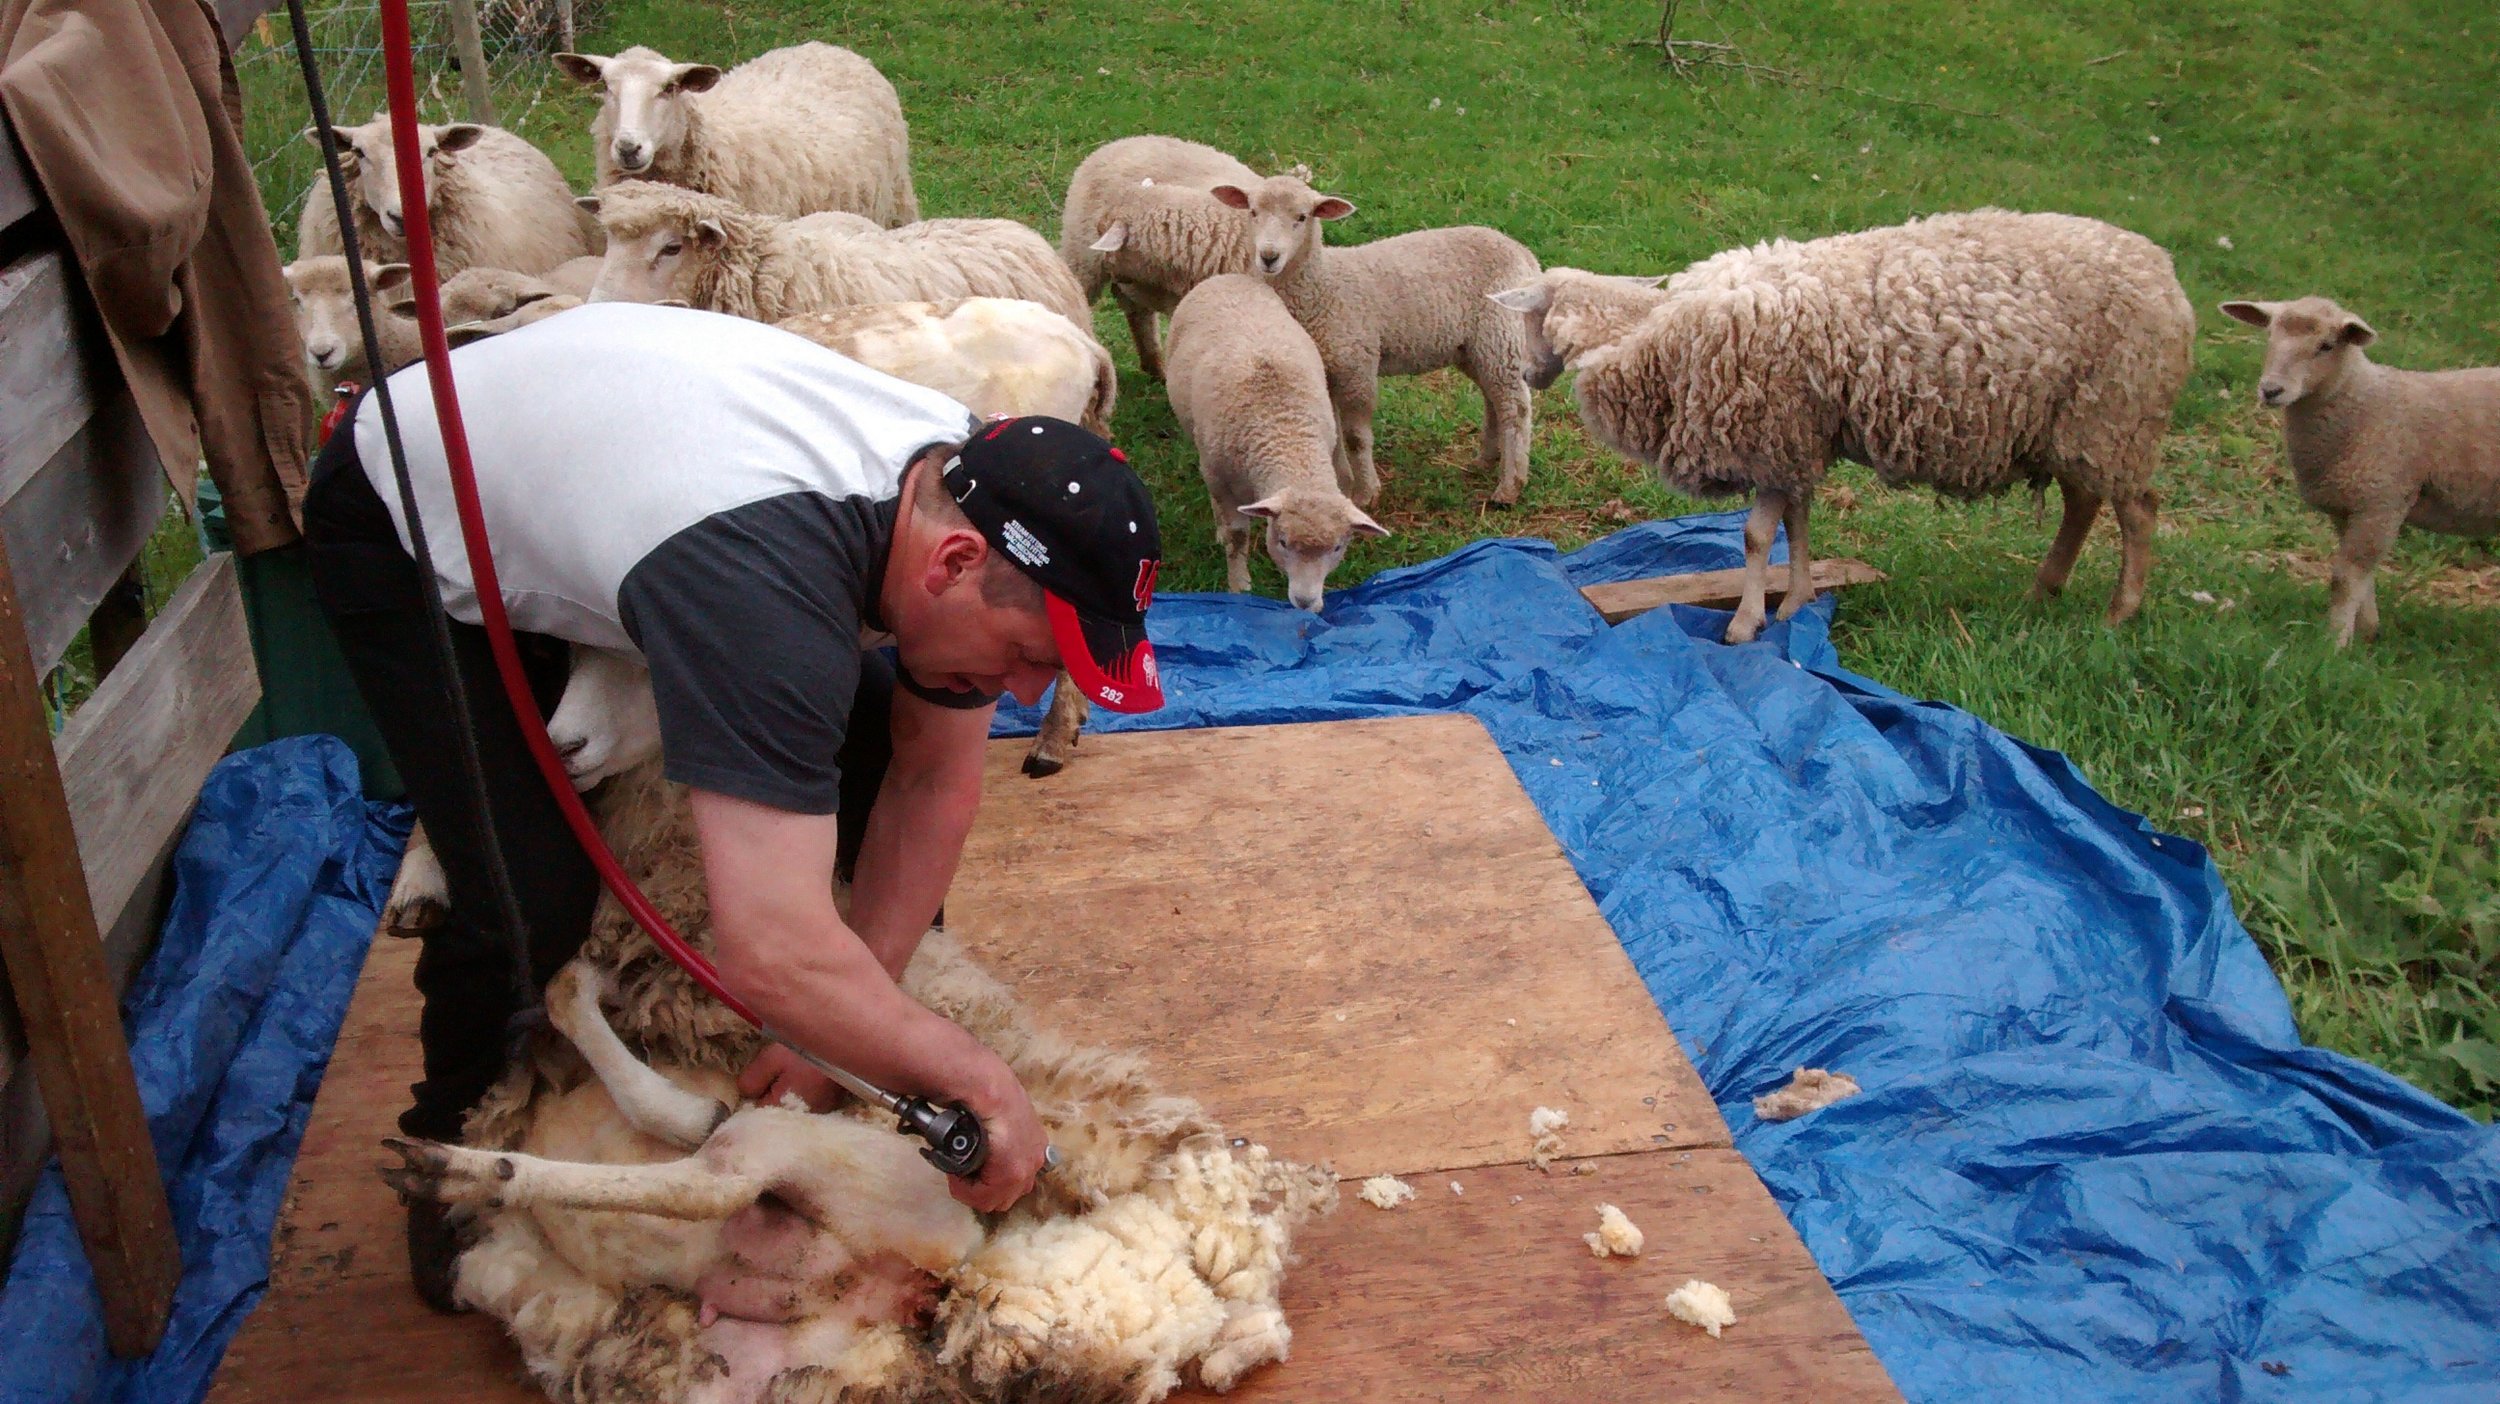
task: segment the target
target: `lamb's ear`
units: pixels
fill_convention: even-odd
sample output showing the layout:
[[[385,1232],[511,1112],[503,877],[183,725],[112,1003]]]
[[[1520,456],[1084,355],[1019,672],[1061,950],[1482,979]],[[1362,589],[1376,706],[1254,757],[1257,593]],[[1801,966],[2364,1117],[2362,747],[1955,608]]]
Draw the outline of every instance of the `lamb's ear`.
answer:
[[[2376,341],[2378,334],[2364,320],[2348,315],[2337,331],[2337,341],[2342,346],[2365,347]]]
[[[1238,515],[1272,521],[1281,511],[1281,494],[1256,502],[1235,508]]]
[[[386,303],[386,311],[402,318],[413,320],[417,317],[417,304],[413,296],[409,296]]]
[[[726,228],[719,220],[712,218],[705,218],[697,221],[694,231],[697,241],[707,246],[717,247],[726,243]]]
[[[1325,220],[1334,220],[1350,216],[1356,212],[1356,207],[1350,202],[1336,196],[1324,196],[1314,206],[1311,212],[1314,218]]]
[[[577,196],[574,202],[577,208],[594,216],[600,214],[601,202],[600,197],[596,194]]]
[[[1673,275],[1665,273],[1655,275],[1626,275],[1626,280],[1642,287],[1654,289],[1662,286]]]
[[[1551,306],[1552,289],[1541,281],[1487,295],[1489,300],[1512,311],[1527,314],[1545,311]]]
[[[1391,532],[1369,516],[1358,510],[1353,514],[1351,529],[1359,535],[1383,538],[1390,536]]]
[[[679,64],[673,71],[666,90],[693,93],[706,92],[713,88],[723,76],[723,70],[716,65],[699,63]]]
[[[1108,253],[1118,251],[1124,247],[1127,241],[1128,227],[1124,221],[1116,221],[1101,233],[1099,238],[1088,247],[1091,251]]]
[[[560,71],[584,86],[603,85],[606,67],[611,61],[609,57],[583,53],[559,52],[551,58]]]
[[[334,125],[330,129],[331,135],[338,148],[342,161],[351,162],[360,158],[354,139],[354,133],[351,129]],[[317,148],[322,144],[318,127],[308,127],[303,130],[302,137]]]
[[[375,291],[388,292],[412,285],[412,275],[409,263],[400,262],[383,265],[377,268],[371,280],[371,286]]]
[[[1251,206],[1251,200],[1247,192],[1236,185],[1228,184],[1221,184],[1211,188],[1209,192],[1219,203],[1235,209],[1248,210]]]
[[[2227,316],[2249,325],[2264,328],[2269,327],[2281,304],[2246,301],[2231,301],[2221,304],[2219,310]]]
[[[489,131],[485,126],[474,123],[457,123],[443,127],[438,134],[436,150],[438,155],[456,153],[477,145]]]

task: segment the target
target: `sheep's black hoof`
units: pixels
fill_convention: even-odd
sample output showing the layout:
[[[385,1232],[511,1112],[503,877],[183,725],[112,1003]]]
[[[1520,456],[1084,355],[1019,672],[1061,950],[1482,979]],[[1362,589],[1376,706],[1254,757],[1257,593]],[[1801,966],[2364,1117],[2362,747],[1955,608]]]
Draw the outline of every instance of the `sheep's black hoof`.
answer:
[[[1032,778],[1044,778],[1058,773],[1065,768],[1066,761],[1048,758],[1035,754],[1028,754],[1022,765],[1023,773]]]
[[[1494,511],[1507,512],[1515,509],[1517,502],[1498,499],[1488,499],[1486,506],[1488,510]]]

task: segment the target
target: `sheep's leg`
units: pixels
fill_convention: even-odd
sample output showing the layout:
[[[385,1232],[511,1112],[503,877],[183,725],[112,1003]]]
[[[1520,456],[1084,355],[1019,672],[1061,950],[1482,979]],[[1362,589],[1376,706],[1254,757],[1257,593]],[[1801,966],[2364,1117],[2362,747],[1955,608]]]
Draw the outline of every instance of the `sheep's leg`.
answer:
[[[1082,728],[1091,712],[1089,702],[1063,670],[1056,681],[1052,703],[1023,764],[1023,773],[1038,779],[1057,773],[1071,760]]]
[[[1483,395],[1486,407],[1485,424],[1479,451],[1479,468],[1496,468],[1496,482],[1489,502],[1505,507],[1515,504],[1528,476],[1533,407],[1533,396],[1515,367],[1471,376]]]
[[[2066,585],[2079,554],[2102,507],[2102,499],[2070,478],[2061,478],[2059,482],[2062,505],[2062,516],[2059,530],[2036,575],[2032,595],[2034,601],[2043,602],[2056,598]]]
[[[2364,607],[2374,605],[2374,572],[2397,538],[2405,516],[2404,510],[2355,514],[2343,523],[2330,571],[2329,631],[2336,649],[2348,647]],[[2374,606],[2371,611],[2373,629],[2376,623]]]
[[[1369,507],[1377,498],[1381,487],[1374,456],[1373,418],[1377,399],[1377,381],[1373,379],[1355,378],[1343,387],[1343,395],[1335,401],[1345,465],[1341,478],[1341,487],[1358,506]]]
[[[2138,611],[2148,582],[2159,499],[2148,489],[2113,501],[2122,537],[2122,561],[2119,581],[2104,619],[2112,626],[2125,622]]]
[[[1163,380],[1165,374],[1155,309],[1124,285],[1114,282],[1112,286],[1113,297],[1126,318],[1143,372],[1157,381]]]
[[[1792,618],[1815,599],[1808,522],[1813,489],[1807,488],[1792,494],[1783,514],[1790,554],[1788,589],[1775,617],[1784,621]]]
[[[383,1168],[382,1177],[404,1196],[475,1207],[525,1207],[545,1205],[577,1209],[635,1212],[690,1221],[723,1219],[755,1202],[771,1185],[762,1175],[722,1171],[701,1155],[655,1164],[631,1165],[564,1162],[513,1152],[503,1153],[388,1137],[383,1144],[401,1157],[404,1166]]]
[[[414,936],[441,923],[448,915],[449,895],[446,875],[421,823],[412,828],[403,855],[402,863],[390,890],[382,915],[383,929],[395,936]]]
[[[1237,517],[1227,508],[1218,507],[1217,539],[1225,555],[1227,590],[1234,593],[1248,593],[1252,589],[1250,555],[1256,521]]]
[[[2379,617],[2376,596],[2376,576],[2374,572],[2363,580],[2360,587],[2361,603],[2356,619],[2356,635],[2366,642],[2374,640],[2379,630]]]
[[[1788,494],[1764,488],[1758,492],[1744,528],[1745,559],[1743,591],[1738,608],[1725,633],[1724,642],[1741,645],[1755,640],[1765,620],[1770,549],[1777,530],[1788,509]]]
[[[600,1009],[606,980],[596,968],[579,959],[568,964],[548,986],[545,999],[550,1020],[583,1056],[629,1125],[644,1133],[689,1150],[702,1145],[734,1109],[711,1098],[685,1090],[635,1057],[617,1036]]]

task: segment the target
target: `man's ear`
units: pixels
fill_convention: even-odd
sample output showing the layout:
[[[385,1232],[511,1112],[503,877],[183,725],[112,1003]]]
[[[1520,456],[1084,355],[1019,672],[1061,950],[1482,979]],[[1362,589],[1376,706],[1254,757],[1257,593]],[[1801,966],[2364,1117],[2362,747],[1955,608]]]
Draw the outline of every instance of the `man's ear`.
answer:
[[[933,599],[962,583],[976,585],[991,553],[988,541],[977,531],[965,525],[945,532],[930,555],[924,573],[923,586]]]

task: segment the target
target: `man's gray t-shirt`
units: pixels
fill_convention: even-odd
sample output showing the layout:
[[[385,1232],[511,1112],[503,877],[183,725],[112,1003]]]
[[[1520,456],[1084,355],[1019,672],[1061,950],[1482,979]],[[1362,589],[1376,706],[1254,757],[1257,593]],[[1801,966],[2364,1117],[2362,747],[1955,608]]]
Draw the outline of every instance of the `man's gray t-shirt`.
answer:
[[[874,371],[795,335],[752,321],[680,309],[598,303],[459,349],[452,362],[502,596],[515,628],[642,655],[651,669],[670,779],[794,812],[832,812],[839,796],[835,757],[846,728],[863,640],[884,630],[876,610],[905,470],[923,448],[965,438],[972,416],[951,398]],[[390,385],[445,604],[455,619],[480,619],[423,366],[393,375]],[[354,423],[358,457],[408,543],[377,405],[368,397]],[[950,705],[986,705],[991,698],[927,690],[903,676],[914,693]]]

